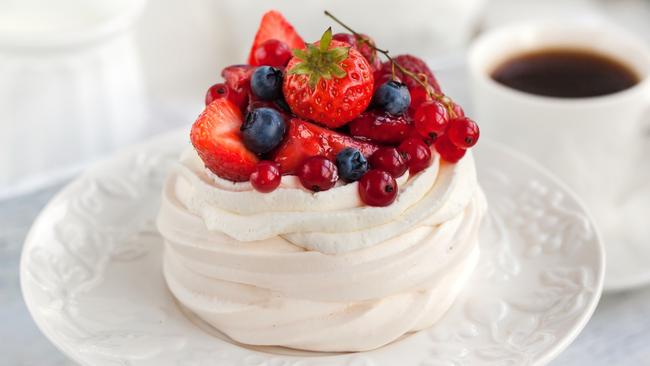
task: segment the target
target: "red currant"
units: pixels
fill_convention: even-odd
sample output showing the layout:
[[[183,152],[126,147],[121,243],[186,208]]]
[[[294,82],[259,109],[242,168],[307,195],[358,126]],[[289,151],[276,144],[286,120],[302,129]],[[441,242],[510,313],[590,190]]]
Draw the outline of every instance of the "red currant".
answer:
[[[435,147],[442,159],[446,161],[451,163],[455,163],[461,159],[465,154],[466,150],[458,147],[452,143],[446,134],[437,139],[435,143]]]
[[[205,98],[205,104],[208,105],[213,101],[217,99],[224,98],[228,98],[229,92],[230,94],[230,89],[223,83],[220,83],[213,85],[207,90]]]
[[[210,87],[206,93],[205,100],[206,105],[217,99],[223,98],[227,99],[231,101],[241,109],[242,109],[246,106],[248,99],[248,94],[243,90],[238,91],[233,89],[222,83],[218,83]]]
[[[452,143],[460,148],[466,149],[475,145],[479,139],[480,133],[478,125],[472,120],[466,117],[459,118],[455,118],[451,120],[448,129],[446,133]]]
[[[455,118],[463,117],[465,116],[463,108],[458,104],[454,103],[452,103],[452,109],[454,113]]]
[[[405,139],[399,146],[398,149],[402,154],[406,156],[406,160],[411,174],[415,174],[423,170],[429,166],[431,162],[431,151],[428,145],[420,138],[412,138]]]
[[[253,54],[254,62],[258,65],[264,65],[277,67],[284,66],[288,63],[292,56],[291,50],[287,44],[281,41],[274,39],[269,39],[261,44],[255,49]]]
[[[381,207],[389,205],[395,200],[398,192],[398,187],[396,182],[392,175],[385,171],[376,169],[372,169],[365,174],[359,181],[358,186],[359,194],[362,201],[368,205]]]
[[[439,101],[432,101],[430,102],[426,102],[420,105],[420,107],[416,110],[414,118],[414,124],[416,129],[421,136],[434,139],[444,134],[449,122],[449,118],[446,106]]]
[[[417,110],[423,103],[427,101],[428,97],[428,94],[424,88],[420,87],[415,87],[409,89],[411,97],[411,102],[409,108],[409,115],[414,116]]]
[[[307,159],[299,169],[298,176],[303,186],[306,188],[316,192],[328,190],[334,186],[339,178],[337,168],[333,162],[322,156],[315,156]]]
[[[277,188],[281,181],[281,176],[278,164],[271,161],[260,161],[256,166],[254,171],[250,176],[250,182],[254,189],[260,192],[265,193],[271,192]]]
[[[369,163],[373,169],[379,169],[387,172],[396,178],[401,176],[404,174],[408,167],[402,155],[396,148],[390,147],[381,147],[370,156]]]

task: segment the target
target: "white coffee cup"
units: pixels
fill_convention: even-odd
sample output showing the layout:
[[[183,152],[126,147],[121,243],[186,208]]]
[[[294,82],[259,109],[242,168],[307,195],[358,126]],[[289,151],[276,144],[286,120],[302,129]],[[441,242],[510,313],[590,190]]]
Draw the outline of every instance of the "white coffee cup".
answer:
[[[647,220],[650,209],[650,156],[642,157],[642,151],[648,152],[650,144],[650,48],[644,42],[614,26],[601,22],[562,22],[538,22],[506,26],[495,29],[479,37],[471,47],[468,57],[468,65],[476,120],[480,122],[483,136],[489,136],[532,156],[567,182],[586,200],[610,245],[617,245],[630,235],[621,231],[637,230],[636,237],[645,241],[650,235],[647,224],[640,221],[631,226],[630,220]],[[498,83],[491,78],[491,73],[503,62],[523,53],[549,48],[568,48],[594,51],[620,61],[632,69],[639,77],[639,83],[626,90],[603,96],[583,98],[564,98],[540,96],[519,91]],[[639,206],[634,214],[621,212],[632,194],[639,194],[638,189],[645,189],[646,208]]]

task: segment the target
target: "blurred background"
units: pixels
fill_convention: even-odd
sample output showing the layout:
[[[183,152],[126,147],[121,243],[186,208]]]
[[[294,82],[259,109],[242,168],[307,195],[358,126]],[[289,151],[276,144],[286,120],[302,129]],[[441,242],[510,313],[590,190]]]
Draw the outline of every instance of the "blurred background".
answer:
[[[92,161],[122,146],[177,127],[188,126],[201,109],[205,90],[220,79],[219,73],[224,66],[245,60],[261,14],[270,8],[281,10],[306,40],[315,40],[331,22],[321,14],[323,9],[328,9],[372,37],[395,54],[411,52],[428,60],[443,82],[447,93],[466,104],[471,112],[462,73],[464,50],[471,39],[484,30],[510,22],[537,18],[598,19],[616,23],[650,39],[650,6],[647,0],[463,0],[399,1],[379,0],[371,1],[315,0],[298,4],[292,0],[261,1],[251,0],[193,0],[185,2],[170,0],[147,1],[143,0],[0,0],[0,197],[6,197],[47,185],[70,176]]]
[[[425,58],[433,68],[447,94],[462,104],[470,116],[472,112],[464,63],[467,46],[481,32],[507,23],[541,19],[579,19],[612,22],[650,42],[650,0],[382,0],[273,0],[149,0],[0,0],[0,325],[0,365],[71,365],[37,330],[22,303],[17,277],[20,247],[33,218],[59,187],[89,164],[124,146],[176,128],[188,128],[202,109],[206,88],[219,81],[222,68],[245,60],[262,13],[272,8],[280,10],[307,41],[316,40],[327,26],[333,24],[321,13],[326,8],[362,32],[371,35],[379,45],[395,54],[409,52]],[[557,360],[555,364],[650,365],[647,341],[650,331],[649,290],[639,293],[628,293],[604,298],[596,315],[576,343]]]

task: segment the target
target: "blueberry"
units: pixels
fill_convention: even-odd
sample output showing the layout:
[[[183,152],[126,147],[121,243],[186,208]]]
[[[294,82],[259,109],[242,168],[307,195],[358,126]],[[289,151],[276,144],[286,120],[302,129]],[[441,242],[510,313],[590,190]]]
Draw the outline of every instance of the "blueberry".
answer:
[[[283,78],[282,71],[277,68],[269,66],[261,66],[256,69],[252,75],[250,84],[252,92],[261,100],[270,101],[280,98],[282,95],[282,88]]]
[[[410,104],[411,99],[409,90],[405,84],[392,80],[383,84],[375,91],[374,98],[375,104],[389,113],[393,115],[401,115],[406,111]]]
[[[242,135],[244,144],[249,150],[258,154],[263,154],[269,152],[279,145],[282,140],[286,130],[286,124],[281,114],[277,111],[271,108],[262,107],[253,110],[247,114],[245,122],[241,126]]]
[[[340,177],[347,182],[353,182],[358,180],[368,171],[368,162],[358,149],[348,147],[340,151],[336,156],[336,163]]]

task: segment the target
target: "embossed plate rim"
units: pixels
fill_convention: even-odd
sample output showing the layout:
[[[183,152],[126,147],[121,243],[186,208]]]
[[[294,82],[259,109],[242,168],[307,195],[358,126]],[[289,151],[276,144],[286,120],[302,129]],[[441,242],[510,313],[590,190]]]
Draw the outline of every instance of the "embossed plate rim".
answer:
[[[555,339],[549,348],[532,358],[531,364],[545,364],[554,358],[570,344],[584,327],[595,309],[601,294],[604,280],[604,249],[597,229],[594,225],[590,215],[586,212],[580,199],[560,181],[532,160],[508,148],[492,142],[483,141],[477,159],[480,163],[482,154],[489,155],[490,150],[514,159],[527,166],[559,189],[585,218],[589,227],[593,232],[594,237],[588,240],[596,246],[590,250],[595,250],[594,256],[598,259],[592,264],[595,277],[590,287],[588,301],[576,316],[570,319],[569,327]],[[21,284],[26,304],[35,321],[41,330],[60,350],[80,364],[89,364],[88,354],[81,355],[78,351],[79,344],[66,344],[57,334],[57,329],[50,324],[45,316],[39,315],[35,298],[31,295],[29,286],[35,285],[26,281],[27,265],[25,255],[34,244],[35,230],[31,230],[26,239],[21,260]],[[79,182],[94,175],[113,162],[135,156],[146,149],[154,150],[154,146],[180,141],[180,132],[174,132],[125,150],[95,165],[85,173],[60,191],[39,215],[32,228],[38,228],[42,221],[47,221],[52,205],[72,193]],[[254,351],[249,351],[252,358],[246,358],[245,364],[271,366],[292,366],[313,364],[308,359],[319,365],[318,360],[322,357],[310,357],[295,361],[282,361],[283,356],[269,358],[265,361],[264,355]],[[384,347],[378,352],[364,353],[339,359],[349,365],[371,365],[375,362],[383,362],[380,358],[396,351],[403,351],[401,343]],[[436,356],[429,355],[427,359],[412,360],[419,365],[433,365],[440,361]],[[118,364],[137,365],[148,364],[130,361]],[[200,347],[194,347],[193,351],[206,351]],[[186,365],[185,361],[177,359],[178,364]],[[102,365],[114,364],[101,361]],[[429,329],[421,333],[432,333]],[[220,349],[215,341],[215,349]],[[331,362],[336,358],[327,358]]]

